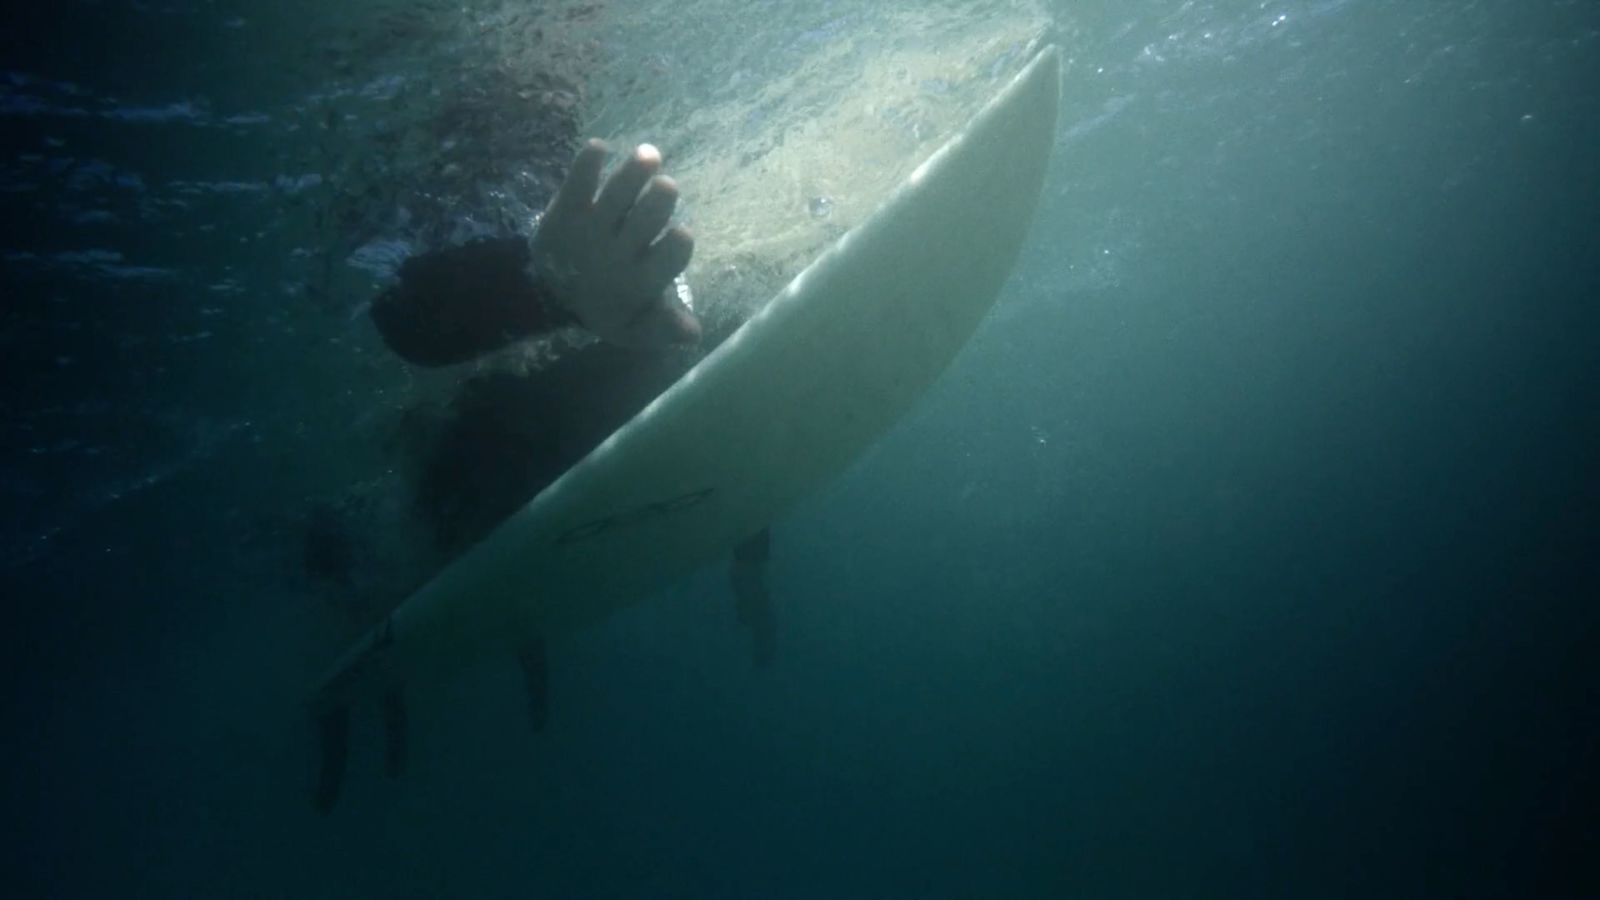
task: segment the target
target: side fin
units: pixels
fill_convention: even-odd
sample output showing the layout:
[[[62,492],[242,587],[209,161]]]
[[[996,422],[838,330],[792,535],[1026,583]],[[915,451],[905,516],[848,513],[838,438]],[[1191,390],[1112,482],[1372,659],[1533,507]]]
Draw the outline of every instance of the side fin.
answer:
[[[771,534],[769,528],[764,528],[734,548],[733,559],[729,574],[739,623],[750,631],[753,667],[765,668],[771,665],[776,651],[776,622],[767,581],[767,563],[770,557]]]
[[[548,660],[544,638],[533,638],[518,648],[517,657],[524,679],[530,725],[535,733],[543,733],[548,721]]]
[[[407,716],[403,690],[397,687],[385,694],[383,702],[383,716],[385,736],[385,759],[387,775],[392,778],[398,777],[404,772],[407,761]]]
[[[330,812],[338,799],[347,762],[349,729],[349,707],[338,706],[321,713],[316,717],[320,748],[320,766],[318,780],[313,802],[317,811],[325,815]]]

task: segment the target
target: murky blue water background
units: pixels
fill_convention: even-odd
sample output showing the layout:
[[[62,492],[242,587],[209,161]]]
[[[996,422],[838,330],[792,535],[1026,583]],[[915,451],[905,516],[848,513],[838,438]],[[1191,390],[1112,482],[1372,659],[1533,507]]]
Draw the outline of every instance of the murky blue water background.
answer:
[[[311,752],[296,702],[338,640],[301,579],[290,537],[304,503],[368,473],[363,424],[398,372],[367,331],[339,223],[314,223],[325,90],[354,78],[309,51],[315,40],[392,7],[80,1],[5,11],[0,63],[0,562],[6,894],[43,897],[518,897],[1595,896],[1596,646],[1600,246],[1600,8],[1582,0],[1062,2],[1053,10],[1069,64],[1057,157],[1033,240],[996,312],[923,406],[852,472],[777,528],[780,665],[752,674],[720,573],[709,573],[553,650],[555,727],[541,740],[526,734],[512,672],[487,671],[418,698],[413,773],[397,786],[377,776],[377,735],[359,723],[344,805],[328,820],[308,810]],[[798,41],[825,3],[785,17],[752,4],[751,41]],[[400,86],[362,80],[377,101]]]

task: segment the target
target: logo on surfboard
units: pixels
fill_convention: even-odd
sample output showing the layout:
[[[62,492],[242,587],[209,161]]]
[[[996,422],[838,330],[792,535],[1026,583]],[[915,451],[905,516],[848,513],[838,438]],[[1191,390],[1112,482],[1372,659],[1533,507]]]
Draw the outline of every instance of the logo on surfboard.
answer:
[[[633,526],[647,520],[693,507],[708,499],[715,489],[709,487],[663,500],[653,502],[577,525],[561,533],[554,542],[560,547],[590,539],[615,529]]]

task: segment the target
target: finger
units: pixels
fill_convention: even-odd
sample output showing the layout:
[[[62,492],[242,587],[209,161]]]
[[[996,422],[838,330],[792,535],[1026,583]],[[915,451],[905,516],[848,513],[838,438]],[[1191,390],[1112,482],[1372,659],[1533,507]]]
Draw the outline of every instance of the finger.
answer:
[[[667,176],[659,175],[653,178],[626,217],[623,225],[622,238],[625,246],[643,254],[668,225],[678,199],[678,192],[675,182]]]
[[[597,139],[590,139],[579,151],[572,164],[567,177],[550,202],[547,214],[571,213],[587,210],[594,201],[600,182],[600,176],[609,151],[604,142]]]
[[[645,186],[661,167],[660,152],[650,144],[642,144],[613,172],[602,187],[594,208],[595,214],[601,223],[609,223],[620,227],[625,216]]]
[[[694,243],[693,235],[680,224],[667,229],[658,240],[647,249],[644,259],[645,273],[649,283],[665,285],[684,271],[692,258]]]

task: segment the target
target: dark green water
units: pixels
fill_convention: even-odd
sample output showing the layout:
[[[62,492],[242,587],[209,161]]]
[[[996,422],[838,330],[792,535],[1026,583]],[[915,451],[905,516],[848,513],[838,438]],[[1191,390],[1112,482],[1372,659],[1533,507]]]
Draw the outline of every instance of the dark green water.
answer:
[[[403,121],[412,90],[477,83],[472,46],[430,5],[75,2],[6,11],[0,33],[0,595],[3,599],[5,894],[32,897],[701,897],[1600,896],[1596,841],[1596,596],[1600,596],[1600,387],[1595,302],[1600,293],[1600,7],[1556,0],[1060,3],[1053,11],[1069,63],[1059,148],[1033,240],[997,310],[926,403],[846,477],[777,526],[772,576],[781,620],[778,666],[752,674],[721,572],[709,572],[552,649],[554,724],[542,739],[524,728],[513,672],[491,668],[415,698],[413,771],[399,784],[380,777],[376,725],[359,720],[346,798],[326,820],[309,811],[310,736],[296,704],[343,634],[298,570],[296,529],[307,505],[375,474],[380,417],[416,389],[366,326],[367,276],[344,261],[377,230],[345,185],[396,185],[344,136],[376,114]],[[821,2],[802,14],[751,4],[750,39],[801,47],[803,20],[854,21]]]

